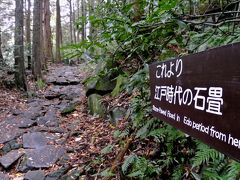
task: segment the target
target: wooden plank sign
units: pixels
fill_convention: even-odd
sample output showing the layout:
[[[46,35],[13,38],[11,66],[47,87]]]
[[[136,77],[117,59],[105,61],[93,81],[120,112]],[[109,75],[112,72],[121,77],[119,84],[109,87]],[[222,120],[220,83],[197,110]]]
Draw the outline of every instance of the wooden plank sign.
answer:
[[[198,139],[224,153],[240,161],[240,43],[236,43],[195,54],[162,62],[156,62],[150,65],[150,75],[151,97],[153,115],[165,121],[173,126]]]

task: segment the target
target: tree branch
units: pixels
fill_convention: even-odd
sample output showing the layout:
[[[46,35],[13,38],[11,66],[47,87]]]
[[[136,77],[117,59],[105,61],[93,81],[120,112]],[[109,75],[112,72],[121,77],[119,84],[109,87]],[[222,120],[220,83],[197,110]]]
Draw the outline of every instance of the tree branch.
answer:
[[[191,24],[196,25],[205,25],[214,27],[218,27],[226,23],[229,23],[240,22],[240,18],[235,19],[234,17],[234,19],[230,19],[223,21],[222,21],[218,23],[214,23],[205,21],[197,22],[195,21],[181,20],[182,22]]]

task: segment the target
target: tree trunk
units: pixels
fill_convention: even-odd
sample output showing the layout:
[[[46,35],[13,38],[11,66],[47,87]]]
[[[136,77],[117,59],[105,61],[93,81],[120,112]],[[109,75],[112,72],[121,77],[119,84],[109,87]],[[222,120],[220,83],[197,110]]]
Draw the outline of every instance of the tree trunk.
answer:
[[[72,0],[68,0],[69,6],[69,10],[70,14],[69,18],[70,22],[70,42],[73,43],[73,17],[72,4]]]
[[[77,0],[77,13],[76,17],[79,21],[80,15],[80,0]],[[77,28],[76,41],[79,42],[80,42],[80,33],[79,28]]]
[[[31,32],[30,28],[31,20],[31,0],[27,0],[26,16],[26,24],[25,28],[26,32],[26,41],[27,57],[27,65],[28,63],[27,68],[30,69],[31,69]]]
[[[53,59],[52,44],[52,40],[51,35],[52,35],[51,31],[50,20],[51,16],[50,11],[50,4],[49,0],[44,0],[44,29],[43,33],[44,43],[43,42],[44,46],[44,52],[45,58],[44,56],[45,62],[46,65],[48,62],[52,62],[54,61]]]
[[[61,57],[60,48],[62,41],[62,37],[61,22],[60,7],[60,5],[59,0],[57,0],[56,3],[56,9],[57,13],[56,22],[56,57],[55,57],[57,62],[60,62],[61,61]]]
[[[89,0],[89,17],[93,15],[95,3],[94,0]],[[89,32],[89,36],[92,37],[94,36],[94,26],[93,28],[91,21],[90,23]]]
[[[2,36],[1,27],[0,30],[0,67],[1,67],[5,64],[2,52],[2,38],[1,34]]]
[[[144,13],[144,9],[142,9],[140,3],[141,5],[142,0],[134,0],[134,4],[133,8],[134,10],[134,14],[132,20],[133,18],[133,22],[137,22],[140,21]]]
[[[86,4],[85,0],[81,0],[81,7],[82,13],[82,17],[86,17],[86,6],[85,8]],[[82,24],[82,40],[81,38],[82,41],[86,39],[86,25],[85,20]]]
[[[73,12],[72,16],[73,24],[73,38],[75,45],[77,43],[76,30],[75,24],[76,22],[76,16],[75,9],[75,5],[73,2]]]
[[[193,15],[193,4],[192,0],[189,0],[189,14],[192,15]]]
[[[24,44],[23,35],[23,26],[24,22],[23,5],[23,0],[16,0],[15,17],[15,44],[14,48],[15,66],[15,82],[17,87],[21,89],[26,91],[27,89],[25,74],[24,59],[24,47],[23,42]]]
[[[42,47],[41,35],[42,33],[42,21],[41,23],[42,17],[42,0],[34,0],[33,20],[33,31],[32,50],[32,62],[33,66],[32,67],[34,78],[36,80],[42,79],[42,52],[43,54]]]

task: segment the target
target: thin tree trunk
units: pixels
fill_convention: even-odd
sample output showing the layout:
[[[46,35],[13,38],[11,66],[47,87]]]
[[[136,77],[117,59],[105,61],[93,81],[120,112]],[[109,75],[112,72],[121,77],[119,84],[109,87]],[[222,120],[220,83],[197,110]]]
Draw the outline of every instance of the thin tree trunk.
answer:
[[[23,27],[24,22],[23,5],[23,0],[16,0],[15,17],[15,44],[14,48],[15,66],[15,82],[18,88],[19,88],[26,91],[27,89],[25,74],[24,57],[24,50]]]
[[[81,0],[81,7],[82,13],[82,17],[86,17],[86,6],[85,8],[86,4],[85,0]],[[82,40],[81,38],[82,41],[86,39],[86,25],[84,21],[82,24]]]
[[[41,24],[41,41],[42,55],[42,59],[41,64],[42,70],[46,70],[47,68],[47,60],[44,47],[44,40],[45,42],[44,34],[45,36],[44,32],[44,28],[45,24],[44,19],[44,0],[42,0],[41,9],[41,22],[40,20]]]
[[[75,28],[76,19],[75,6],[74,2],[73,4],[73,12],[72,16],[73,24],[73,38],[75,45],[77,41],[76,34],[76,26]]]
[[[80,0],[77,0],[77,15],[76,16],[79,21],[80,15]],[[80,34],[79,27],[77,30],[76,41],[79,42],[80,42]]]
[[[48,62],[52,62],[54,61],[53,57],[52,46],[52,40],[51,35],[52,35],[50,23],[51,14],[50,11],[50,4],[49,0],[44,0],[44,29],[43,33],[44,43],[44,50],[46,65]]]
[[[26,13],[26,24],[25,28],[26,32],[26,41],[27,57],[27,68],[30,69],[31,69],[31,32],[30,28],[31,20],[31,0],[27,0],[26,6],[27,4]]]
[[[33,20],[33,32],[32,51],[32,62],[33,66],[32,67],[34,78],[36,80],[42,79],[42,55],[43,51],[41,38],[42,36],[42,21],[41,23],[42,17],[42,0],[34,0]]]
[[[137,22],[140,21],[144,13],[144,11],[141,7],[140,2],[141,4],[141,0],[134,0],[134,4],[133,9],[134,9],[133,22]]]
[[[69,14],[70,26],[70,42],[73,43],[73,19],[72,4],[72,0],[68,0],[69,5],[69,9],[70,15]]]
[[[56,57],[55,57],[57,62],[60,62],[61,61],[61,57],[60,48],[62,41],[62,37],[61,22],[60,7],[60,5],[59,0],[57,0],[56,3],[56,9],[57,13],[56,22]]]
[[[95,5],[94,0],[89,0],[89,17],[93,15],[94,7]],[[89,36],[92,37],[94,36],[94,28],[92,24],[93,23],[90,23],[89,32]]]
[[[189,0],[189,14],[192,15],[193,15],[193,4],[192,0]]]
[[[4,66],[5,64],[2,52],[2,36],[1,27],[0,30],[0,67]]]

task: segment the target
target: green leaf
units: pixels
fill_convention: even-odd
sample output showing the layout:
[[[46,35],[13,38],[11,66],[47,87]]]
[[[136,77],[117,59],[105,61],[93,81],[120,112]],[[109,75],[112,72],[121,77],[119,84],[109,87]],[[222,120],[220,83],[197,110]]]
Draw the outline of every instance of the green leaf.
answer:
[[[102,171],[100,175],[103,177],[110,177],[115,176],[115,174],[111,172],[110,168],[105,169],[104,171]]]
[[[101,150],[101,154],[104,154],[102,155],[106,154],[111,153],[113,149],[113,145],[107,145],[106,147]]]
[[[139,177],[143,176],[143,172],[139,170],[140,171],[136,171],[127,175],[129,177]]]
[[[125,174],[130,166],[131,165],[135,162],[136,158],[137,158],[135,154],[128,156],[124,161],[122,167],[122,172]]]
[[[191,173],[195,179],[196,180],[201,180],[201,177],[197,174],[193,172],[191,172]]]

